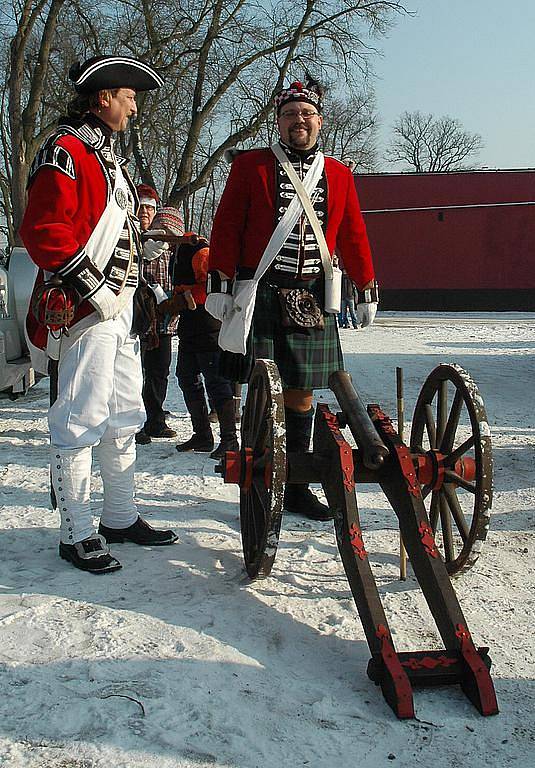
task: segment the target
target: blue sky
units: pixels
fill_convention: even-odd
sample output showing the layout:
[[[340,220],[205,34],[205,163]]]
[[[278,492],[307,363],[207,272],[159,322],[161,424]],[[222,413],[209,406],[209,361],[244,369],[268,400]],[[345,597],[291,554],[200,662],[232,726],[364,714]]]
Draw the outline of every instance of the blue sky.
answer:
[[[383,147],[390,135],[390,129],[396,118],[405,110],[430,112],[437,116],[448,115],[459,119],[467,131],[480,133],[486,145],[477,159],[477,164],[495,168],[535,167],[535,0],[407,0],[407,7],[417,13],[416,17],[402,17],[387,38],[379,43],[384,56],[375,60],[378,109],[381,120],[380,138]]]

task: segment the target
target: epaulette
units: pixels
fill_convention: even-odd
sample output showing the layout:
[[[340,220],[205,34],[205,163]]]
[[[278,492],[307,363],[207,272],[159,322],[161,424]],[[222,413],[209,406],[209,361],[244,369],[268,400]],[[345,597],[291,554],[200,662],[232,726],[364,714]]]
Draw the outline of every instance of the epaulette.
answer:
[[[224,160],[230,165],[238,155],[242,154],[247,150],[241,150],[235,147],[227,149],[224,153]]]
[[[61,129],[65,132],[76,137],[85,144],[98,152],[104,148],[107,142],[107,137],[98,127],[94,127],[83,121],[72,121],[71,123],[67,122],[59,125],[59,129]],[[128,163],[129,159],[115,154],[115,157],[120,167]],[[112,146],[114,141],[112,138]]]
[[[50,166],[65,174],[70,178],[74,180],[76,175],[74,162],[68,150],[56,144],[59,138],[65,135],[65,131],[58,130],[51,136],[47,139],[38,151],[31,165],[28,181],[28,186],[37,172],[42,166]]]
[[[254,147],[247,149],[238,149],[237,147],[233,147],[228,149],[224,151],[224,158],[227,163],[231,164],[236,157],[243,154],[250,152],[269,149],[266,147]]]
[[[100,150],[106,143],[106,136],[99,128],[95,128],[82,120],[73,120],[58,124],[58,130],[76,137],[85,144],[96,150]]]
[[[28,182],[29,186],[38,170],[44,166],[50,166],[63,173],[72,179],[76,180],[76,172],[73,158],[67,149],[58,145],[58,140],[65,136],[70,135],[76,137],[83,143],[98,152],[106,145],[106,137],[98,128],[94,128],[83,121],[74,120],[60,123],[52,135],[48,137],[36,154],[29,173]],[[121,168],[128,163],[128,159],[116,155],[117,162]]]

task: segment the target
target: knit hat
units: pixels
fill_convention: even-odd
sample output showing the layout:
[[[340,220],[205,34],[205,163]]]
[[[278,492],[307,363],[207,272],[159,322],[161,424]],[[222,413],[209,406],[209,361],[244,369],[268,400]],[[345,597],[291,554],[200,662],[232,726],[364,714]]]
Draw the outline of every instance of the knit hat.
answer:
[[[278,116],[282,107],[289,102],[296,101],[308,103],[315,107],[321,113],[323,106],[323,101],[324,89],[318,82],[314,80],[307,74],[307,80],[305,84],[298,81],[292,82],[288,88],[282,90],[276,94],[274,101]]]
[[[85,63],[75,62],[69,70],[69,78],[72,82],[77,93],[84,94],[92,94],[104,89],[125,88],[131,88],[136,91],[146,91],[159,88],[164,82],[161,76],[147,63],[135,58],[123,56],[98,56],[88,59]]]
[[[184,234],[185,228],[183,220],[177,208],[169,206],[160,208],[153,220],[151,225],[151,229],[154,230],[164,229],[170,234],[177,236],[181,236]]]
[[[156,210],[158,205],[159,200],[159,196],[157,192],[149,185],[145,184],[141,184],[137,186],[137,192],[139,199],[139,205],[153,206]]]

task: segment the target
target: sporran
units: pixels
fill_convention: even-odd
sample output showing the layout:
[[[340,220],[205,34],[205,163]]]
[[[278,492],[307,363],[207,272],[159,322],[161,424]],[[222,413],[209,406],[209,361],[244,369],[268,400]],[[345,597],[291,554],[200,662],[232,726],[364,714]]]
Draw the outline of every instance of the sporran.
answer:
[[[324,329],[324,319],[322,311],[314,295],[309,291],[303,288],[284,288],[276,287],[281,309],[281,321],[283,326],[289,329],[304,331],[314,328]]]

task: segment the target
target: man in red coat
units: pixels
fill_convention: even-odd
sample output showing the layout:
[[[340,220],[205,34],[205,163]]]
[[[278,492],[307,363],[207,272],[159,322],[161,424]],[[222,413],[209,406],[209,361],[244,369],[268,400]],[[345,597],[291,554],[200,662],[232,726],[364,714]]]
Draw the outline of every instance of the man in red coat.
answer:
[[[308,451],[313,421],[313,389],[327,387],[329,374],[344,367],[335,314],[325,312],[325,280],[319,242],[303,209],[295,221],[286,214],[296,192],[290,177],[270,149],[259,149],[237,154],[216,214],[211,235],[209,295],[205,307],[222,321],[232,305],[229,279],[246,280],[253,277],[276,227],[282,229],[284,241],[258,285],[250,343],[254,358],[274,358],[281,374],[284,391],[287,451]],[[297,81],[278,94],[275,101],[281,147],[301,180],[315,172],[311,202],[322,229],[331,258],[336,249],[359,292],[359,318],[363,327],[372,323],[377,309],[377,292],[370,250],[351,171],[347,166],[330,157],[323,157],[318,147],[318,138],[322,124],[323,88],[310,79],[305,86]],[[332,517],[330,511],[312,494],[307,485],[291,485],[285,489],[285,510],[322,520]],[[292,310],[301,296],[312,310],[309,317],[304,319]]]
[[[30,173],[28,203],[20,233],[31,257],[41,270],[40,279],[61,281],[67,294],[78,297],[76,313],[67,333],[49,334],[46,343],[48,357],[57,364],[57,394],[49,411],[52,485],[61,517],[60,556],[82,570],[101,574],[119,569],[121,564],[109,553],[108,542],[131,541],[140,544],[172,544],[177,538],[173,532],[155,530],[138,515],[134,501],[135,433],[146,419],[141,396],[141,368],[138,339],[132,333],[134,296],[138,282],[137,221],[137,195],[119,157],[115,156],[113,132],[125,130],[130,117],[136,115],[136,92],[158,88],[164,81],[147,63],[123,56],[99,56],[72,67],[69,74],[78,96],[69,104],[69,118],[63,119],[38,152]],[[96,448],[104,490],[103,508],[98,534],[94,530],[90,504],[92,448]],[[29,313],[28,333],[37,344],[46,329]]]

